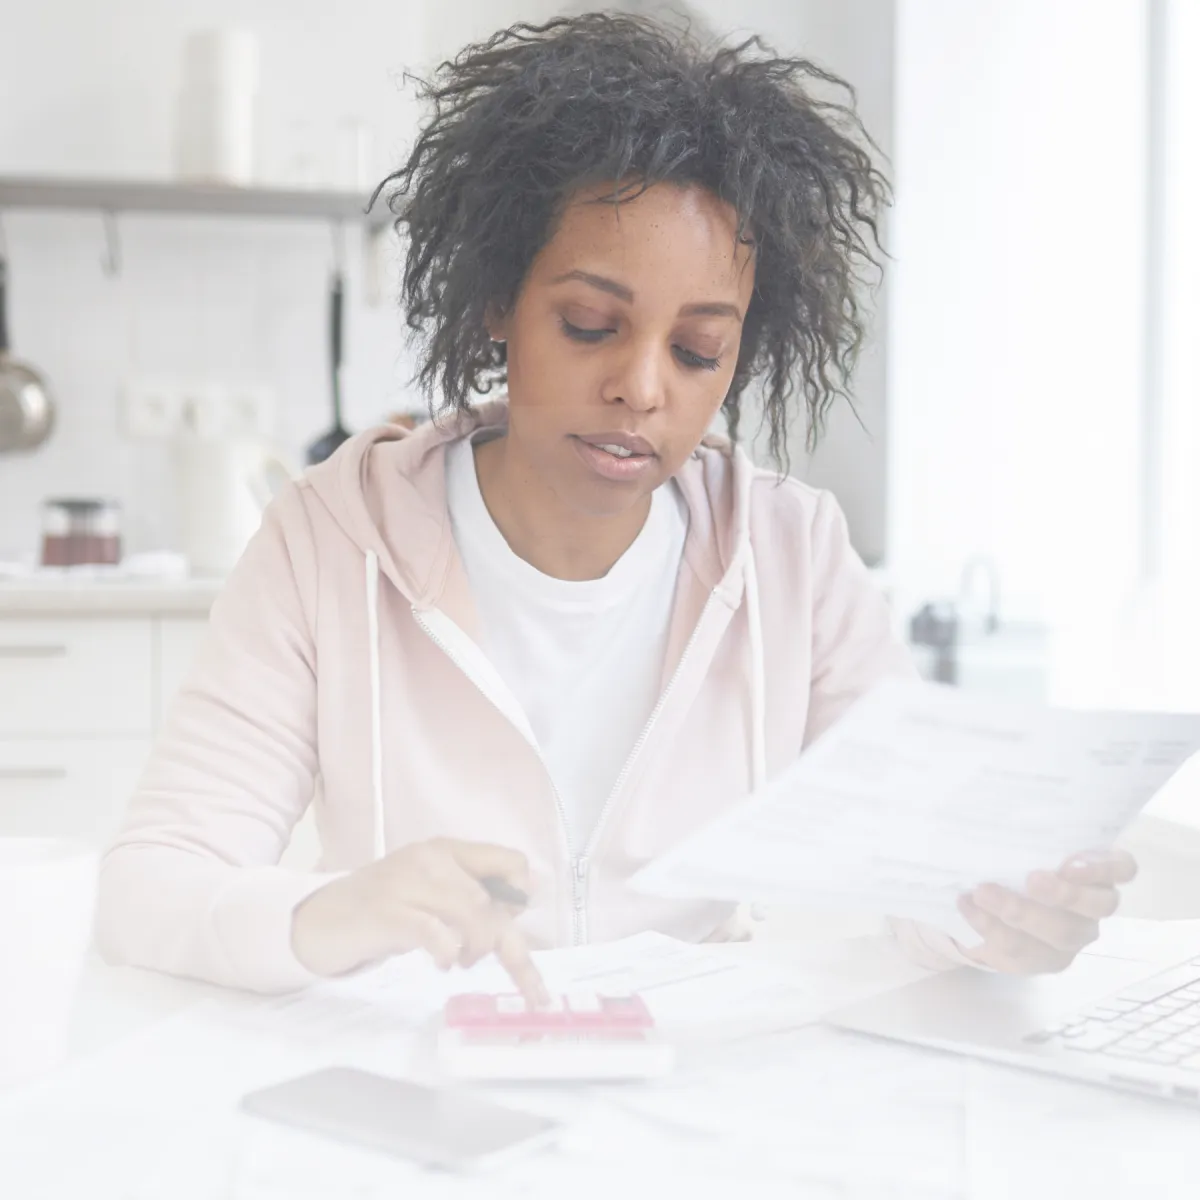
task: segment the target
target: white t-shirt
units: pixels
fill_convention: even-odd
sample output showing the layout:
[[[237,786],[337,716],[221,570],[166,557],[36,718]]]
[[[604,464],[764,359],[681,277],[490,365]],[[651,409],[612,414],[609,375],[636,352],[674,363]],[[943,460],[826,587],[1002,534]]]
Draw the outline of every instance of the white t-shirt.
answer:
[[[602,579],[569,582],[545,575],[513,552],[489,514],[479,487],[470,439],[450,443],[446,452],[447,499],[452,528],[478,614],[481,647],[524,710],[566,812],[572,852],[581,853],[620,772],[658,699],[671,612],[688,523],[686,504],[673,481],[654,490],[648,518],[636,539]]]

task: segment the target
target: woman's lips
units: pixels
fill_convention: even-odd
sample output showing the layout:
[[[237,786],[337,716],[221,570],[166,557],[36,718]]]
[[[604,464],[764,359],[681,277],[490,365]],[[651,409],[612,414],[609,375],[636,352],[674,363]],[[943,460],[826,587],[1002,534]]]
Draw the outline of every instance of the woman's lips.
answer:
[[[573,436],[571,440],[583,461],[599,476],[610,481],[624,482],[636,479],[652,468],[657,458],[646,440],[632,435],[615,434]],[[628,455],[621,455],[601,447],[608,445],[631,451]]]
[[[595,447],[616,446],[635,454],[653,456],[655,452],[653,446],[644,438],[638,435],[622,431],[608,431],[597,434],[577,435],[585,442]]]

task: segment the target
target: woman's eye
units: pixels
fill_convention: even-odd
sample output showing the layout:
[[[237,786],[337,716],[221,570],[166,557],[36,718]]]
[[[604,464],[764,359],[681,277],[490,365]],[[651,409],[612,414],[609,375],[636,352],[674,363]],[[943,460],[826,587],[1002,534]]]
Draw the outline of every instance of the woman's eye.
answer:
[[[564,318],[560,317],[560,322],[563,330],[570,337],[580,341],[593,342],[599,341],[603,336],[612,331],[605,329],[586,329],[573,325]]]
[[[587,329],[576,326],[560,316],[560,325],[566,335],[572,339],[595,344],[614,330],[607,329]],[[675,347],[677,353],[684,364],[691,367],[714,371],[720,366],[720,359],[704,357],[682,347]]]
[[[712,371],[716,370],[720,365],[720,359],[700,356],[691,351],[678,347],[679,354],[683,360],[688,365]]]

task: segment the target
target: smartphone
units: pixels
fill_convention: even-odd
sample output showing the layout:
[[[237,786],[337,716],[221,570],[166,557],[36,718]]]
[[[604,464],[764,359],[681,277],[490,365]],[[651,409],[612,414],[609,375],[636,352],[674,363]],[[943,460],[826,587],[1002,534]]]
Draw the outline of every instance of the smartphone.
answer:
[[[245,1095],[240,1107],[248,1113],[432,1167],[465,1171],[490,1165],[520,1151],[534,1149],[552,1142],[562,1126],[548,1118],[515,1110],[461,1090],[431,1087],[352,1068],[325,1068]]]

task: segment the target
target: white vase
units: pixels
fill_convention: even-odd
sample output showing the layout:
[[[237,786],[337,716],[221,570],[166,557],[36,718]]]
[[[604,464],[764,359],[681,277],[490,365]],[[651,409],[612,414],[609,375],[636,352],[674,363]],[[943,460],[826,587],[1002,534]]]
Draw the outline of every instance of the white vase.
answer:
[[[207,30],[190,35],[184,44],[183,75],[176,116],[175,165],[177,176],[189,182],[246,186],[254,182],[258,92],[258,53],[255,35],[243,29]]]
[[[176,479],[182,547],[194,576],[223,577],[235,564],[261,523],[262,513],[270,499],[295,472],[263,443],[250,438],[185,436],[176,442]]]

